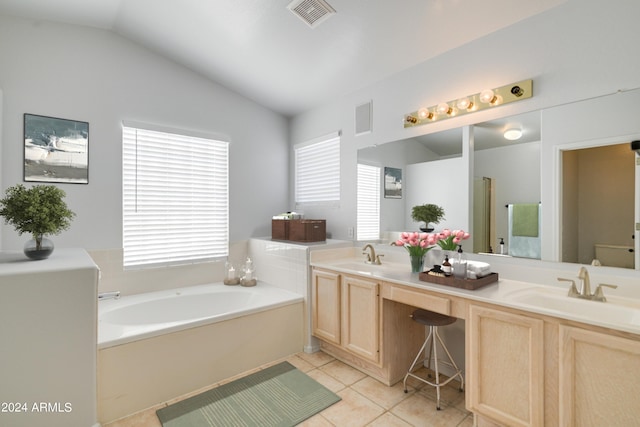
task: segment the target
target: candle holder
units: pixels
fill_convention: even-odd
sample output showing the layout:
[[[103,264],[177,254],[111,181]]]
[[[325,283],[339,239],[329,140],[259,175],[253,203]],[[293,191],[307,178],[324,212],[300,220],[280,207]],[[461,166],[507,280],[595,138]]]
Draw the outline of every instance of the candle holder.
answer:
[[[257,278],[255,274],[255,269],[252,260],[248,257],[243,268],[243,274],[240,280],[240,285],[247,287],[255,286],[257,283]]]
[[[224,281],[223,281],[225,285],[236,285],[240,284],[240,276],[239,278],[237,272],[232,263],[226,261],[225,266],[225,276]]]

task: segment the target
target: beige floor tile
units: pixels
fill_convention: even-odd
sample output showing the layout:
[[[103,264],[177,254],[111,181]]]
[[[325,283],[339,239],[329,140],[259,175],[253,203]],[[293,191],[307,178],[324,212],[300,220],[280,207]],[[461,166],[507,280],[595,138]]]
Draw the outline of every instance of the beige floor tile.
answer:
[[[336,393],[343,399],[339,402],[322,411],[321,415],[334,425],[341,427],[364,427],[384,413],[384,409],[353,390],[348,388]]]
[[[416,427],[454,427],[461,423],[468,415],[453,407],[442,405],[442,410],[438,411],[434,401],[419,393],[415,393],[403,401],[391,410],[391,413]]]
[[[389,412],[385,412],[384,414],[372,422],[366,427],[413,427],[412,425],[406,422],[394,415]]]
[[[297,425],[297,427],[334,427],[334,425],[329,422],[329,421],[319,414],[318,414],[314,416]]]
[[[285,360],[290,363],[294,366],[301,371],[306,373],[307,372],[313,369],[315,369],[315,366],[310,363],[297,355],[293,355]]]
[[[343,383],[319,369],[314,369],[306,373],[307,375],[315,380],[324,386],[332,392],[336,393],[342,390],[346,387]]]
[[[452,382],[441,388],[441,404],[448,406],[453,406],[459,409],[464,409],[464,404],[465,396],[464,392],[460,392],[458,384]],[[437,393],[436,388],[428,385],[420,389],[418,393],[427,397],[435,402],[437,399]]]
[[[135,414],[119,420],[107,424],[102,427],[162,427],[160,422],[156,415],[156,410],[166,406],[163,404]]]
[[[303,359],[310,363],[316,367],[319,367],[324,365],[335,360],[335,358],[321,351],[313,353],[299,353],[298,356]]]
[[[473,415],[471,414],[470,414],[456,427],[473,427],[474,425],[473,419]]]
[[[320,367],[321,370],[335,378],[344,384],[349,386],[362,379],[367,376],[365,374],[358,370],[349,366],[338,360],[333,361]]]
[[[386,409],[390,409],[409,396],[414,391],[410,390],[408,394],[404,392],[404,388],[402,382],[397,383],[391,387],[387,386],[373,378],[367,376],[350,387],[364,396]]]

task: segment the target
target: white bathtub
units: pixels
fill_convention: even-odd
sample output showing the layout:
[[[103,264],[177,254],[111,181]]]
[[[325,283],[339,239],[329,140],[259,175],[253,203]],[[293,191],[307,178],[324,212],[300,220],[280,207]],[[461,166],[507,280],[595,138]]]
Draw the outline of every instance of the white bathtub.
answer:
[[[103,300],[98,303],[98,349],[105,348],[176,331],[230,319],[303,301],[301,295],[261,282],[256,287],[227,286],[221,283],[216,283],[121,297],[117,299]]]
[[[226,286],[222,284],[204,285],[123,297],[118,300],[107,300],[98,302],[98,420],[103,424],[211,385],[223,380],[302,351],[303,345],[303,296],[259,281],[257,287]]]

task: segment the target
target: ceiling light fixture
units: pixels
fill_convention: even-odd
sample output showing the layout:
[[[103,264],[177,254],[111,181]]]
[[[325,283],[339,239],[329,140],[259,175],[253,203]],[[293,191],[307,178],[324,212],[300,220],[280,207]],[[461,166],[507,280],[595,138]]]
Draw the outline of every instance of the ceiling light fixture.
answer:
[[[505,139],[512,141],[519,140],[522,136],[522,130],[517,128],[510,128],[505,131],[503,135]]]
[[[460,98],[456,101],[450,101],[441,103],[427,108],[423,107],[416,111],[405,114],[403,122],[405,128],[431,123],[435,121],[442,120],[491,108],[532,97],[533,93],[532,88],[533,84],[531,79],[491,89],[485,89],[478,93]]]

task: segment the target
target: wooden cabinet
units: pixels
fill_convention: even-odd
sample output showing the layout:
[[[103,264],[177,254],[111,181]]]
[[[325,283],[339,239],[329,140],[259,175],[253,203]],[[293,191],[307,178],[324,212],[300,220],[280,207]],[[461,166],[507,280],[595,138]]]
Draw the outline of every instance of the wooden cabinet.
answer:
[[[626,426],[637,425],[640,415],[640,341],[575,327],[561,325],[559,329],[560,372],[559,381],[560,411],[559,409],[560,426]]]
[[[469,410],[502,424],[510,426],[539,426],[544,424],[544,322],[540,319],[469,304],[466,333],[467,385],[467,406]]]
[[[328,271],[314,269],[312,276],[312,334],[317,337],[332,343],[340,345],[341,341],[341,297],[340,274]]]
[[[327,342],[335,344],[357,356],[373,362],[379,362],[380,330],[379,282],[348,275],[344,275],[329,271],[316,269],[313,273],[312,288],[312,327],[313,335]]]
[[[380,343],[380,315],[379,282],[345,275],[341,277],[342,299],[342,340],[342,346],[353,353],[368,360],[375,362],[379,361],[380,353],[379,349]]]

